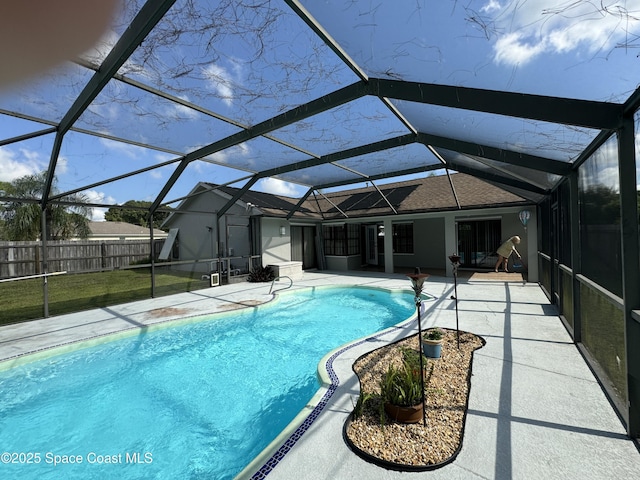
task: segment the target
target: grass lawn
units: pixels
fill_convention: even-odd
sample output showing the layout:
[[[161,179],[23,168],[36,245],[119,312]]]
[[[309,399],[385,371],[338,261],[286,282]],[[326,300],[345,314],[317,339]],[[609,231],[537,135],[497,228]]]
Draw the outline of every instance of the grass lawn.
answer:
[[[151,298],[151,281],[150,268],[64,275],[48,277],[49,315],[57,315]],[[33,319],[42,318],[44,314],[43,305],[44,300],[42,278],[0,283],[0,325]],[[209,285],[200,279],[200,274],[191,274],[187,272],[165,272],[160,273],[156,270],[155,280],[156,288],[156,296],[161,296],[205,288]]]

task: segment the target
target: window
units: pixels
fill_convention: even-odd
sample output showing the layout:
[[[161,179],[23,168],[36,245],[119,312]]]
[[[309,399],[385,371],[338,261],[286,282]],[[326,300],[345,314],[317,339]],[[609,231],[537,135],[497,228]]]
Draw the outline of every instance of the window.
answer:
[[[344,226],[323,225],[324,246],[325,254],[328,255],[344,255]]]
[[[324,245],[325,255],[331,255],[341,256],[352,255],[356,255],[360,254],[360,224],[349,224],[347,225],[327,225],[323,226]]]
[[[348,224],[347,227],[347,255],[356,255],[360,254],[360,225],[356,224]]]
[[[401,253],[410,254],[414,253],[413,230],[413,223],[400,223],[398,224],[393,224],[393,249],[394,253]]]

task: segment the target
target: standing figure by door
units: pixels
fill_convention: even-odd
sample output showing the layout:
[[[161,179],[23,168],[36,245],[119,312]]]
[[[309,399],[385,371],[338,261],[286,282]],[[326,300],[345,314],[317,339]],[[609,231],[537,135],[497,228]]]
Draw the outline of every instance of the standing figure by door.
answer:
[[[501,263],[503,263],[505,272],[508,272],[507,266],[509,257],[514,252],[519,259],[521,256],[515,247],[520,243],[520,236],[512,236],[506,241],[497,249],[498,259],[495,266],[494,271],[497,273]]]

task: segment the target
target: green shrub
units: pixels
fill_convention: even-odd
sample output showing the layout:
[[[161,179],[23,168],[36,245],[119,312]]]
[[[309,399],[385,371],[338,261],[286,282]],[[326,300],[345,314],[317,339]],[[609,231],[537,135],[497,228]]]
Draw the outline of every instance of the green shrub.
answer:
[[[275,279],[275,274],[271,267],[267,266],[265,267],[256,267],[250,271],[247,280],[249,282],[269,282]]]
[[[444,333],[440,328],[436,327],[426,331],[424,334],[424,337],[429,340],[441,340],[443,337]]]

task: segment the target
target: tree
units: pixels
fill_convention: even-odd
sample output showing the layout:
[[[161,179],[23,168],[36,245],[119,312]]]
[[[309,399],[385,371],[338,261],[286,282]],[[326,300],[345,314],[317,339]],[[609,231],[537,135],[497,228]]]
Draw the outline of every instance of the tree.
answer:
[[[47,179],[47,171],[38,174],[28,175],[19,178],[11,182],[4,182],[0,185],[1,195],[7,198],[0,209],[0,218],[2,222],[0,233],[5,238],[12,241],[31,241],[41,238],[42,218],[42,211],[39,199],[42,198]],[[47,235],[47,239],[66,239],[74,237],[86,238],[90,234],[89,219],[92,209],[82,204],[87,202],[87,198],[80,193],[63,197],[59,200],[73,205],[49,204],[45,211],[45,219]],[[51,189],[51,193],[56,195],[55,177]]]
[[[105,221],[116,221],[125,222],[145,227],[149,226],[148,222],[149,208],[153,203],[146,201],[129,200],[121,206],[109,208],[105,215]],[[153,221],[153,228],[160,228],[165,219],[167,218],[170,212],[154,212]]]
[[[620,225],[620,198],[618,193],[613,188],[598,184],[586,188],[581,195],[581,222],[586,225]]]
[[[5,222],[4,217],[5,205],[0,199],[0,239],[4,239],[7,238],[5,234]],[[11,188],[11,184],[7,182],[0,182],[0,197],[4,197],[9,193],[7,193]]]

